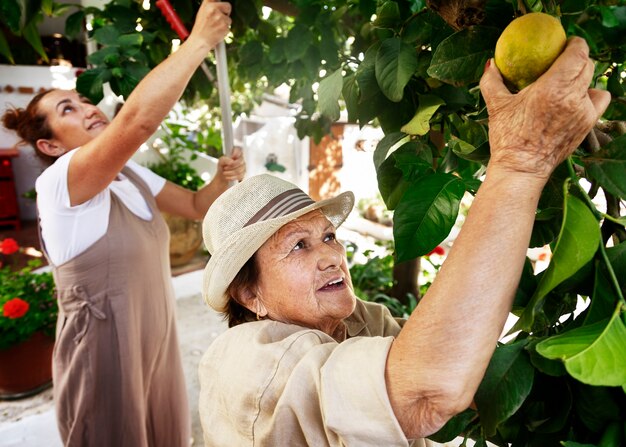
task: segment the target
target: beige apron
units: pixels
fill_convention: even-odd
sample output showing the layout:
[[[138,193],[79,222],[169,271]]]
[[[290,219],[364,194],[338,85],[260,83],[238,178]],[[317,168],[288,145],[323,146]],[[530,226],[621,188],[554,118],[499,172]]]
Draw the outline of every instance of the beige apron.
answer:
[[[154,213],[151,222],[135,216],[112,192],[108,230],[105,235],[84,252],[53,270],[58,293],[59,314],[53,364],[54,396],[60,434],[66,446],[165,447],[189,446],[190,437],[190,416],[175,325],[175,303],[168,255],[169,235],[167,227],[157,208],[155,200],[145,183],[127,167],[122,171],[138,188]]]

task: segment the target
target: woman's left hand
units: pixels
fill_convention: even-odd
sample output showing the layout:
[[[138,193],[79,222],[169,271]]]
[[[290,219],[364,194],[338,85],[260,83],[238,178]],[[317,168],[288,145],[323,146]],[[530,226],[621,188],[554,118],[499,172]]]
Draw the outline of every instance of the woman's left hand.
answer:
[[[223,156],[219,158],[216,175],[220,180],[228,182],[233,181],[240,181],[244,178],[246,171],[246,166],[241,148],[235,147],[230,156]]]

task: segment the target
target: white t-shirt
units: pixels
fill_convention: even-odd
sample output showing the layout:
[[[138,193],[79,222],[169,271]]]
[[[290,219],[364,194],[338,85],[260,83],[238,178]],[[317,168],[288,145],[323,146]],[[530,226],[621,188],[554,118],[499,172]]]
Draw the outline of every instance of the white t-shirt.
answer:
[[[110,192],[114,193],[130,211],[142,219],[149,220],[153,217],[150,209],[140,192],[124,175],[119,175],[120,180],[115,180],[106,188],[88,201],[76,206],[70,206],[70,201],[67,183],[67,175],[70,160],[77,148],[60,157],[36,179],[37,203],[43,238],[50,260],[55,265],[61,265],[82,253],[106,233],[108,226],[111,199]],[[145,181],[154,197],[161,191],[166,182],[164,178],[130,160],[126,165]]]

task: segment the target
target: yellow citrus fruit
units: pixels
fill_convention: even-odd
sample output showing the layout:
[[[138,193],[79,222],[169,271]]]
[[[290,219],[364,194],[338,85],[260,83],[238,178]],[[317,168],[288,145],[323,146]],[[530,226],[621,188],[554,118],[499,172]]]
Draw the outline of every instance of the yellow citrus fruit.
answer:
[[[567,38],[559,19],[544,13],[529,13],[514,19],[504,30],[497,41],[495,51],[495,63],[501,73],[508,82],[520,90],[532,83],[548,69],[565,47]]]

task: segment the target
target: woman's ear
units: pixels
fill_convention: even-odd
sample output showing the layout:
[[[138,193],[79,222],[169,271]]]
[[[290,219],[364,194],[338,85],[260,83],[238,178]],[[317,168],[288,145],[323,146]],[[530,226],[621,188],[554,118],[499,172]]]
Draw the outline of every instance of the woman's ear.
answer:
[[[50,140],[46,139],[40,139],[36,141],[37,149],[45,154],[56,158],[64,154],[66,149],[54,143]]]
[[[268,312],[260,299],[258,294],[249,286],[245,286],[236,290],[234,298],[238,303],[246,308],[256,315],[260,318],[266,316]]]

